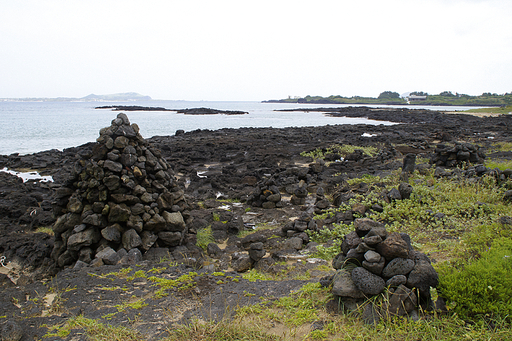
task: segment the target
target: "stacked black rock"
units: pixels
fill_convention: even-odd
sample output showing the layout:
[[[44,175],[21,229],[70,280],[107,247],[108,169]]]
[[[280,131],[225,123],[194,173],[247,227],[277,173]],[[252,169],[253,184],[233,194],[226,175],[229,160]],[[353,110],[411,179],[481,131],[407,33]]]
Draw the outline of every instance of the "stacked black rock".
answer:
[[[322,187],[318,187],[316,192],[315,203],[315,213],[319,214],[323,213],[321,212],[329,207],[330,207],[330,202],[325,196],[325,191]]]
[[[299,218],[295,220],[284,225],[281,230],[283,237],[289,238],[285,244],[292,246],[290,247],[299,250],[301,249],[303,244],[307,244],[309,241],[309,235],[305,232],[306,230],[315,231],[317,230],[317,224],[313,218],[313,214],[310,210],[302,213]]]
[[[247,204],[256,207],[261,207],[267,209],[279,208],[282,207],[281,196],[279,188],[277,187],[273,178],[269,178],[271,179],[266,179],[257,184],[255,189],[252,193],[247,200]]]
[[[305,181],[301,180],[298,185],[296,189],[295,188],[294,193],[291,198],[290,201],[293,205],[304,205],[306,204],[306,200],[308,193],[306,185],[307,185]]]
[[[479,146],[467,143],[462,143],[456,142],[453,146],[441,144],[438,145],[431,158],[431,163],[437,166],[453,167],[460,166],[464,163],[469,164],[483,163],[485,156],[484,152],[480,148]]]
[[[235,271],[240,272],[244,272],[256,267],[260,266],[261,267],[269,261],[272,262],[274,261],[270,258],[265,258],[266,262],[264,261],[261,265],[260,262],[266,254],[266,251],[262,242],[253,242],[247,248],[249,253],[236,252],[231,255],[231,266]]]
[[[347,307],[351,307],[355,309],[370,297],[383,293],[387,287],[388,299],[384,305],[384,311],[379,312],[380,316],[391,315],[403,315],[410,314],[416,310],[419,302],[425,308],[429,308],[431,304],[430,288],[438,285],[438,276],[429,259],[426,255],[412,249],[410,237],[404,233],[388,233],[384,225],[380,223],[367,218],[361,218],[354,221],[355,231],[346,235],[341,246],[342,252],[333,259],[333,267],[338,270],[328,283],[333,285],[332,292],[335,296],[337,301]]]
[[[77,161],[64,186],[57,191],[54,211],[58,217],[54,225],[55,241],[52,257],[58,266],[62,268],[79,260],[86,263],[99,258],[107,264],[115,263],[124,252],[118,253],[121,249],[136,258],[151,248],[164,247],[171,249],[187,242],[187,227],[186,222],[188,206],[184,197],[184,191],[178,186],[170,166],[161,156],[159,151],[150,147],[139,133],[138,125],[130,123],[127,116],[121,112],[112,122],[111,126],[100,130],[100,136],[90,155],[83,155],[81,160]]]

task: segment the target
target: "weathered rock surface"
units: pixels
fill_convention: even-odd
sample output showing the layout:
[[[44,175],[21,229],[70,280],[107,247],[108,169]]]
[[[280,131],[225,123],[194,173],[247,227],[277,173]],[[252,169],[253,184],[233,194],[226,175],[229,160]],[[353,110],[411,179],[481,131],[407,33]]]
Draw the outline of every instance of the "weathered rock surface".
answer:
[[[375,295],[381,293],[384,289],[385,285],[385,281],[381,277],[374,274],[362,267],[356,267],[352,272],[352,279],[356,287],[362,292],[366,295]]]

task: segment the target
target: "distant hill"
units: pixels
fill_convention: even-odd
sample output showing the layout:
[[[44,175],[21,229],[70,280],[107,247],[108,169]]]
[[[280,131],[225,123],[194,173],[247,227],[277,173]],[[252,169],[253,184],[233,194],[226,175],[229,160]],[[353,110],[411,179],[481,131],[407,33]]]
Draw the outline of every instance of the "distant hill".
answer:
[[[99,95],[91,94],[80,99],[80,100],[89,101],[126,101],[147,100],[151,100],[153,99],[149,96],[145,96],[134,92],[129,92],[125,93],[121,93],[105,95]]]
[[[118,93],[114,94],[102,95],[91,94],[87,96],[80,98],[59,97],[57,98],[4,98],[0,99],[0,101],[42,101],[46,102],[67,101],[76,101],[93,102],[116,101],[149,101],[153,99],[149,96],[145,96],[134,92],[128,92],[126,93]]]

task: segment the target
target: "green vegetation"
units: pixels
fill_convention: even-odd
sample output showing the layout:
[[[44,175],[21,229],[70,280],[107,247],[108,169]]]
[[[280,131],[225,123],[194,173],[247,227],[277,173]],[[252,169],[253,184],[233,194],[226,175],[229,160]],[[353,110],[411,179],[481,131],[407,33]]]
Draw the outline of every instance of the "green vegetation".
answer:
[[[234,341],[238,340],[245,341],[251,341],[255,340],[264,341],[269,341],[282,340],[278,336],[272,335],[268,335],[265,331],[255,327],[242,326],[227,320],[223,320],[219,323],[211,322],[206,322],[198,320],[194,320],[190,325],[181,325],[168,331],[170,335],[162,340],[167,341],[180,341],[184,340],[197,341],[203,340],[208,341]]]
[[[309,280],[311,277],[309,271],[301,272],[294,272],[297,266],[291,265],[286,265],[281,271],[277,273],[271,274],[264,272],[259,271],[256,269],[252,269],[243,273],[242,277],[247,280],[251,282],[262,281],[276,281],[288,279],[305,280]]]
[[[138,341],[141,339],[141,335],[136,331],[129,328],[117,326],[106,325],[100,322],[99,319],[92,319],[86,318],[81,315],[80,316],[69,318],[63,326],[53,326],[49,328],[49,332],[43,337],[47,338],[54,337],[63,338],[67,337],[73,329],[85,329],[89,341],[97,341],[128,340]]]
[[[214,221],[220,221],[220,215],[218,213],[214,212],[212,212],[212,216]]]
[[[326,303],[330,298],[329,289],[321,287],[320,283],[308,283],[302,287],[299,291],[290,294],[275,301],[270,305],[268,301],[264,301],[258,305],[241,307],[236,313],[239,318],[256,314],[261,316],[283,324],[289,327],[297,327],[303,324],[313,322],[318,319],[318,312],[322,310]]]
[[[378,154],[379,148],[372,146],[363,147],[351,145],[339,145],[335,144],[327,148],[318,148],[314,150],[307,152],[303,152],[299,155],[306,157],[310,157],[314,159],[325,159],[327,155],[331,155],[335,154],[340,156],[338,157],[345,157],[350,154],[355,152],[357,150],[361,150],[365,155],[373,157]]]
[[[512,111],[512,105],[506,105],[508,106],[493,107],[485,108],[471,109],[464,112],[473,113],[484,113],[503,114],[510,114]]]
[[[503,319],[484,320],[468,323],[455,313],[443,316],[434,313],[428,314],[419,321],[403,318],[384,319],[376,325],[364,325],[360,318],[360,312],[333,315],[327,312],[325,307],[328,300],[333,298],[328,288],[321,288],[318,283],[311,283],[304,286],[298,291],[271,303],[265,300],[261,304],[239,308],[232,324],[240,328],[238,332],[250,328],[268,332],[253,340],[264,340],[269,336],[277,336],[276,340],[387,340],[391,341],[416,340],[458,340],[462,339],[479,340],[506,340],[512,337],[512,331]],[[323,328],[316,330],[311,330],[311,324],[316,321],[322,321]],[[232,340],[232,338],[226,337],[220,340]],[[378,299],[383,300],[385,295],[381,295]]]
[[[380,98],[367,97],[355,96],[351,97],[335,96],[324,97],[320,96],[311,96],[307,96],[302,98],[292,98],[277,100],[271,100],[265,102],[276,103],[294,103],[317,104],[386,104],[391,105],[404,104],[408,104],[405,100],[401,98],[386,98],[388,97]]]
[[[410,183],[413,188],[413,193],[409,199],[387,203],[381,199],[380,194],[383,188],[367,183],[372,190],[364,195],[356,195],[348,204],[327,213],[334,214],[338,211],[347,211],[354,203],[362,203],[369,208],[372,204],[377,203],[383,207],[383,212],[374,212],[369,216],[373,219],[384,222],[388,225],[388,230],[408,233],[419,248],[424,252],[436,252],[445,255],[441,257],[459,257],[465,252],[470,250],[471,246],[461,242],[476,230],[485,235],[480,229],[488,229],[503,215],[512,215],[512,209],[509,203],[503,202],[503,194],[508,188],[508,183],[498,184],[495,179],[489,176],[485,176],[478,182],[473,182],[463,179],[436,178],[431,174],[421,175],[416,172]],[[320,242],[333,239],[334,243],[331,248],[318,248],[322,258],[328,257],[334,254],[339,244],[339,236],[351,230],[351,226],[340,224],[335,224],[333,229],[310,234],[312,240]],[[397,188],[399,183],[399,177],[392,175],[385,180],[386,189]],[[383,179],[376,179],[379,183]]]
[[[476,96],[472,96],[464,94],[453,93],[449,91],[445,91],[438,94],[429,94],[420,91],[412,92],[411,95],[422,96],[426,96],[425,100],[416,100],[408,102],[405,98],[401,98],[398,93],[390,91],[383,91],[377,98],[371,97],[351,96],[353,97],[333,96],[326,97],[318,96],[307,96],[300,98],[292,98],[277,100],[266,101],[268,102],[289,103],[330,104],[389,104],[432,105],[455,106],[512,106],[512,93],[499,94],[487,93]]]
[[[504,238],[495,240],[487,250],[483,251],[478,259],[461,261],[457,266],[445,266],[440,284],[440,290],[449,301],[454,311],[463,316],[475,316],[484,317],[491,314],[498,318],[510,321],[512,316],[512,238]]]
[[[493,169],[497,168],[501,170],[512,169],[512,160],[496,158],[491,156],[490,158],[486,159],[485,164],[486,167]],[[490,148],[489,153],[512,152],[512,142],[498,142],[493,144]]]
[[[34,232],[37,233],[43,233],[48,234],[53,236],[54,235],[54,231],[53,231],[52,227],[37,227]]]
[[[489,168],[493,169],[497,168],[501,170],[512,169],[512,161],[506,161],[492,160],[488,160],[485,162],[485,166]]]
[[[512,151],[512,142],[497,142],[492,144],[493,150],[490,151],[494,152],[507,152]]]
[[[196,286],[195,277],[203,275],[199,275],[195,272],[190,272],[181,276],[176,279],[170,279],[153,276],[149,277],[148,280],[156,284],[154,285],[160,287],[154,294],[154,298],[160,298],[164,297],[168,295],[167,291],[173,289],[183,290],[192,288]]]
[[[200,247],[204,250],[206,250],[207,246],[211,243],[215,241],[212,232],[211,226],[208,226],[208,227],[200,229],[197,232],[197,240],[196,245]]]
[[[383,91],[378,97],[378,99],[400,99],[400,94],[396,92],[388,91]]]
[[[137,299],[133,296],[132,295],[132,299],[136,299],[132,302],[124,302],[123,304],[115,305],[116,309],[117,307],[118,312],[122,312],[128,309],[128,308],[137,310],[142,308],[148,305],[143,298]]]

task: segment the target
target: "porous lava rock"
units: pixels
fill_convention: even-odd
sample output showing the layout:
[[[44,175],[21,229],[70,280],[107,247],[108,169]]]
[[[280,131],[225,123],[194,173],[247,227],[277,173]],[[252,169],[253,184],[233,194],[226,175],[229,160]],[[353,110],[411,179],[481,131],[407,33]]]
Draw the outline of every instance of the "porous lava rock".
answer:
[[[189,208],[184,196],[184,190],[178,185],[171,167],[161,155],[159,150],[151,147],[139,133],[139,127],[135,124],[131,124],[127,116],[121,112],[112,122],[110,127],[101,129],[99,138],[89,154],[84,155],[75,163],[62,188],[58,189],[53,207],[58,219],[52,227],[56,237],[51,257],[60,269],[79,260],[89,264],[95,258],[101,258],[104,264],[116,263],[125,256],[132,255],[129,259],[140,259],[137,254],[146,252],[152,248],[167,248],[171,255],[174,248],[186,243],[190,235],[186,224]]]
[[[373,307],[381,316],[406,315],[416,310],[420,303],[424,309],[432,307],[430,288],[438,286],[438,276],[429,259],[426,255],[414,250],[411,246],[411,239],[407,234],[395,232],[388,233],[383,224],[367,218],[359,218],[354,221],[355,230],[345,236],[341,246],[341,252],[333,259],[333,267],[338,271],[327,283],[332,284],[332,292],[336,299],[343,303],[348,302],[352,305],[354,299],[359,300],[354,306],[363,305],[363,300],[385,292],[388,297],[387,303],[381,308]]]

